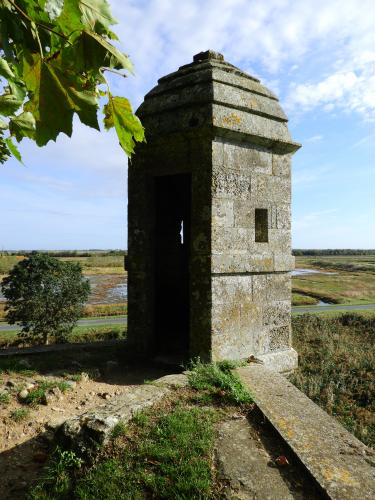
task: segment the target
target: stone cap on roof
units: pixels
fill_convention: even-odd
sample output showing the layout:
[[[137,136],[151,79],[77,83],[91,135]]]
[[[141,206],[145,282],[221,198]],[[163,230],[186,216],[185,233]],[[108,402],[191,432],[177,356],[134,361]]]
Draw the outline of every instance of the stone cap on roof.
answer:
[[[299,144],[292,142],[287,126],[287,118],[276,96],[256,78],[225,61],[223,54],[210,50],[195,54],[192,62],[182,66],[177,70],[159,79],[157,84],[145,97],[137,112],[148,131],[148,139],[168,133],[189,129],[194,126],[197,131],[201,128],[215,129],[220,134],[240,134],[259,138],[263,144],[279,142],[284,152],[291,152],[299,149]]]

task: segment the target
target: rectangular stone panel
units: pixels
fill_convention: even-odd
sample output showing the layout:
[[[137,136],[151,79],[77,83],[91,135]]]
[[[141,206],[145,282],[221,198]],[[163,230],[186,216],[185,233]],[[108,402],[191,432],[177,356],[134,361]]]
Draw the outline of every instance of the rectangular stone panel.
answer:
[[[212,320],[212,353],[213,359],[239,359],[244,358],[252,354],[254,349],[253,344],[254,332],[262,328],[262,307],[252,301],[252,276],[212,276],[212,308],[211,312]]]
[[[278,176],[285,176],[290,177],[291,171],[291,160],[292,154],[278,154],[274,153],[272,157],[272,171],[273,175]]]
[[[240,198],[249,198],[251,190],[251,178],[249,174],[242,173],[222,168],[215,168],[214,166],[212,174],[212,196]]]
[[[271,327],[269,331],[269,350],[274,351],[286,349],[291,346],[291,329],[290,324],[276,327]]]
[[[212,253],[212,262],[211,269],[212,273],[250,273],[273,272],[274,268],[274,258],[272,253],[255,254],[247,252],[233,253],[227,252],[229,253],[217,254]],[[265,244],[257,244],[261,246]]]
[[[291,210],[290,205],[286,204],[282,204],[284,205],[279,205],[276,210],[277,212],[276,218],[277,220],[277,226],[275,226],[279,229],[286,229],[290,230],[291,228]]]
[[[213,111],[212,122],[213,126],[228,130],[265,138],[275,141],[291,142],[291,138],[287,126],[286,122],[282,122],[247,112],[213,103]]]
[[[220,197],[220,198],[217,197],[212,200],[212,225],[213,227],[217,226],[232,227],[234,226],[234,200]]]
[[[289,300],[280,300],[278,301],[272,301],[268,303],[263,306],[263,322],[264,326],[279,326],[288,325],[290,322],[291,305]]]
[[[291,278],[289,273],[274,273],[270,274],[264,274],[254,275],[252,280],[253,286],[253,301],[263,304],[268,302],[269,303],[273,301],[290,301],[291,287]]]
[[[268,175],[272,175],[272,154],[265,148],[256,145],[236,143],[224,143],[224,166],[233,169],[237,169],[241,171],[245,171],[251,173],[259,173]]]
[[[248,112],[252,112],[256,114],[269,115],[273,119],[274,117],[286,121],[286,117],[277,101],[261,95],[244,90],[240,93],[237,87],[223,83],[215,82],[214,87],[214,100],[219,103],[230,106],[234,106],[237,108],[242,107]]]
[[[269,249],[275,253],[280,253],[284,256],[285,254],[290,255],[291,253],[291,245],[290,230],[286,229],[269,229]]]

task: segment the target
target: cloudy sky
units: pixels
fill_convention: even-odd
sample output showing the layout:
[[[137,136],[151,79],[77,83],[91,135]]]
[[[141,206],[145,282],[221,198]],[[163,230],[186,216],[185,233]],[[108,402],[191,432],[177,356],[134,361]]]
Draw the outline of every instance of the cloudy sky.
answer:
[[[130,98],[136,109],[145,93],[156,84],[158,78],[191,61],[194,54],[209,48],[223,53],[227,61],[256,76],[277,94],[289,117],[289,126],[294,140],[303,143],[303,148],[293,156],[293,247],[298,248],[375,248],[375,0],[204,0],[111,0],[113,12],[119,23],[115,30],[120,37],[123,50],[130,55],[136,69],[136,76],[126,79],[112,78],[113,91]],[[25,141],[20,147],[26,167],[12,160],[0,168],[0,249],[126,248],[126,197],[127,161],[113,133],[92,131],[76,121],[72,139],[62,136],[42,150]]]

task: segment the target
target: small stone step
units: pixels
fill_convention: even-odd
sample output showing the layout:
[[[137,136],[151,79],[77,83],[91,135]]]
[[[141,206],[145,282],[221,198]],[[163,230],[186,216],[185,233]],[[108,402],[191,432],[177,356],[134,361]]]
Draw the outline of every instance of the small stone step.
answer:
[[[358,440],[334,419],[319,407],[281,375],[259,364],[252,364],[247,367],[243,367],[236,370],[242,381],[252,394],[256,404],[263,414],[290,447],[330,498],[339,500],[370,499],[375,499],[375,453]]]
[[[271,458],[263,447],[252,437],[248,421],[244,418],[237,420],[231,420],[220,423],[218,431],[218,436],[215,449],[216,462],[219,478],[226,485],[223,493],[226,498],[242,500],[252,499],[273,500],[290,500],[294,498],[278,469],[269,466]]]

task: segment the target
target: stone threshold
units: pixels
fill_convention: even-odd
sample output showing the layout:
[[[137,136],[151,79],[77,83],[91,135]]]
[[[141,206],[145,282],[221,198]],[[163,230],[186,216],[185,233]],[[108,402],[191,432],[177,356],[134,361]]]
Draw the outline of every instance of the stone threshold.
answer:
[[[320,408],[286,379],[281,375],[262,365],[256,364],[236,369],[241,380],[251,393],[257,406],[265,417],[276,430],[310,473],[328,497],[336,500],[371,499],[375,498],[375,453],[352,435],[332,417]]]

